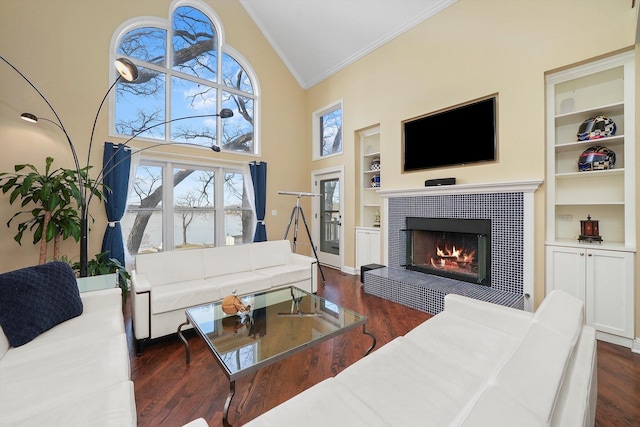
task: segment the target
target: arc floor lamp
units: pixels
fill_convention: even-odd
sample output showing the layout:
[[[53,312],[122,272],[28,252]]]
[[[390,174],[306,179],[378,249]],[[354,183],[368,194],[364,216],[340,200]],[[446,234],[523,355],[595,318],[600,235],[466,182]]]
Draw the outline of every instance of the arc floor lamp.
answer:
[[[62,131],[66,139],[72,154],[77,175],[78,187],[80,193],[78,202],[80,211],[80,277],[87,277],[88,267],[89,207],[93,194],[89,185],[85,183],[82,174],[82,170],[75,146],[61,119],[52,105],[42,93],[24,74],[0,54],[0,59],[10,67],[32,87],[45,102],[54,115],[56,120],[39,117],[31,113],[22,113],[21,118],[34,124],[40,120],[52,123]],[[134,63],[126,58],[118,58],[114,63],[119,75],[104,95],[96,113],[89,141],[86,166],[87,170],[87,177],[89,177],[88,172],[94,134],[99,115],[105,102],[113,88],[122,80],[129,82],[136,81],[138,74],[138,68]],[[225,108],[216,114],[189,116],[174,119],[155,124],[141,130],[120,145],[119,149],[124,149],[128,143],[144,132],[159,126],[176,121],[196,118],[213,117],[228,118],[233,116],[233,111]],[[94,187],[103,183],[104,176],[117,166],[118,162],[109,169],[102,168],[94,180]],[[135,152],[143,151],[163,145],[171,145],[176,144],[201,146],[196,144],[182,143],[165,143],[151,145]],[[215,152],[220,152],[220,147],[213,144],[210,148]]]

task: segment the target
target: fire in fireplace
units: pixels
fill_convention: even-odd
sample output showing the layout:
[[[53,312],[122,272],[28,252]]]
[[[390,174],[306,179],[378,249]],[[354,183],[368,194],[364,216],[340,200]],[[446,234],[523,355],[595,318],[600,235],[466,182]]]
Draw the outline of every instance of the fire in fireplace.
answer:
[[[406,268],[412,270],[483,285],[490,286],[490,273],[491,259],[490,255],[491,221],[486,219],[428,218],[407,217],[407,259]]]

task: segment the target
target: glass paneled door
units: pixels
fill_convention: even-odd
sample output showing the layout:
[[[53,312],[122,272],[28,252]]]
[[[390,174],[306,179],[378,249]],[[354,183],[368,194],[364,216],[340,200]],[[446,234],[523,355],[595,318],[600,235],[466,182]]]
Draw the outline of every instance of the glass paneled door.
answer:
[[[316,175],[314,181],[316,187],[316,191],[320,194],[317,209],[314,213],[314,235],[318,237],[316,242],[318,258],[321,263],[338,268],[342,267],[341,257],[342,247],[341,243],[342,227],[342,215],[341,174],[337,172],[328,174]]]

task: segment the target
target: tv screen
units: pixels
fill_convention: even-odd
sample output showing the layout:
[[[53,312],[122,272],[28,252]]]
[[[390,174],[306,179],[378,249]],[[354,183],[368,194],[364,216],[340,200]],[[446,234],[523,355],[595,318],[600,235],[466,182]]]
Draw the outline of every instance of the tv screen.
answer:
[[[403,149],[404,171],[411,171],[496,160],[496,114],[497,96],[491,97],[418,118],[403,121]]]

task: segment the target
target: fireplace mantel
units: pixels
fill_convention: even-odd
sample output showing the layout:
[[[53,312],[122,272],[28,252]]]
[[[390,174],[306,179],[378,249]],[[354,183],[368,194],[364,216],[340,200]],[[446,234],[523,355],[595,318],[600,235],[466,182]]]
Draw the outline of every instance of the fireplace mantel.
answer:
[[[517,193],[534,193],[543,182],[542,180],[532,180],[530,181],[520,181],[504,182],[484,183],[464,184],[443,186],[423,187],[407,189],[391,189],[379,191],[380,196],[385,198],[398,197],[410,197],[428,195],[474,194],[497,193],[519,192]]]

